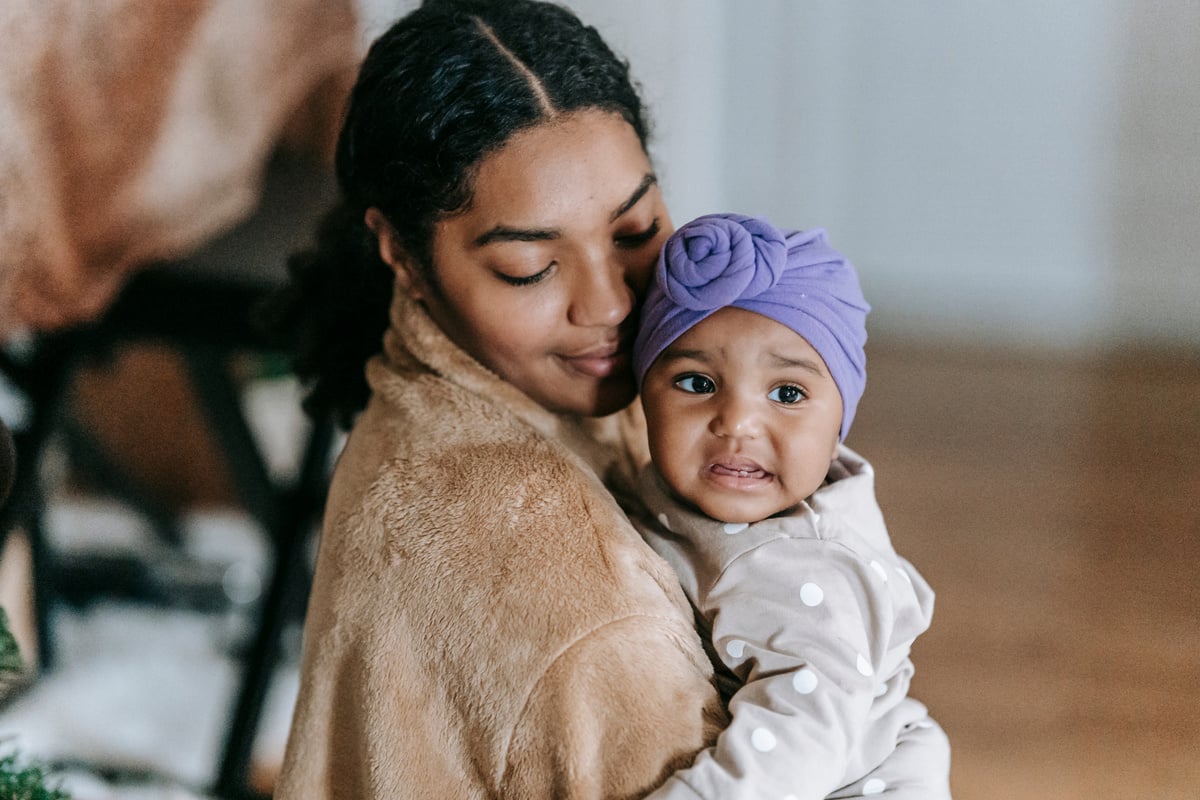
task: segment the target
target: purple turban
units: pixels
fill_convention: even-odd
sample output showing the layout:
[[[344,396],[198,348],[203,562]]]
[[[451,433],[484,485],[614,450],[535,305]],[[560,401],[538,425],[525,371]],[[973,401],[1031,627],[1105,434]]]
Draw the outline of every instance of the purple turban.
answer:
[[[639,332],[634,345],[633,359],[639,387],[656,358],[675,340],[717,310],[729,306],[752,311],[782,323],[804,338],[822,357],[841,393],[844,408],[840,439],[848,433],[865,386],[865,319],[870,307],[863,297],[854,267],[827,243],[825,232],[819,229],[784,234],[763,219],[735,214],[702,215],[678,229],[666,242],[657,265],[655,278],[643,305]]]

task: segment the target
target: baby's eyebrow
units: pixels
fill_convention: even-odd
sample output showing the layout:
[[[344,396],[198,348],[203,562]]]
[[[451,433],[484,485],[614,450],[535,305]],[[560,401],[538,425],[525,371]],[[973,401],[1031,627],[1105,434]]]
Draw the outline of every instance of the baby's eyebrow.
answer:
[[[778,353],[770,353],[768,356],[771,366],[782,368],[797,368],[811,372],[820,377],[826,377],[827,374],[822,364],[811,359],[803,358],[798,359],[789,357]]]
[[[659,357],[661,361],[693,360],[708,364],[712,359],[708,351],[696,349],[685,349],[668,347]]]

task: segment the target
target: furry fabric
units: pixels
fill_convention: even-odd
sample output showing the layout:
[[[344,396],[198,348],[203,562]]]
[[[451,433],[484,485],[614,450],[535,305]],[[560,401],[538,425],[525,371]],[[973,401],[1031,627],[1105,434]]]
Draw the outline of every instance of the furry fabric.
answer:
[[[341,455],[331,490],[307,622],[299,698],[277,798],[629,798],[642,796],[714,739],[724,720],[691,611],[670,568],[643,543],[597,475],[628,481],[637,466],[617,418],[587,422],[550,413],[455,348],[417,305],[398,297],[383,354],[367,366],[374,394]]]
[[[0,5],[0,183],[0,335],[21,328],[57,327],[93,317],[105,308],[130,270],[154,260],[180,257],[254,208],[262,167],[309,98],[327,99],[330,113],[299,120],[327,155],[332,129],[324,117],[335,119],[359,54],[354,0],[5,0]]]

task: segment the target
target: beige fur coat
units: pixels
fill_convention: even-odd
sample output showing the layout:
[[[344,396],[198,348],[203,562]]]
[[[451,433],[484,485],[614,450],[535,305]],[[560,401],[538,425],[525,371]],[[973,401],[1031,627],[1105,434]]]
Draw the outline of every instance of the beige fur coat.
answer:
[[[397,299],[383,354],[367,366],[373,394],[338,463],[330,495],[306,627],[300,694],[276,797],[293,798],[629,798],[642,796],[713,740],[724,720],[691,612],[672,572],[641,540],[597,476],[629,479],[635,465],[620,437],[645,444],[614,418],[587,423],[551,414],[454,347],[416,304]]]

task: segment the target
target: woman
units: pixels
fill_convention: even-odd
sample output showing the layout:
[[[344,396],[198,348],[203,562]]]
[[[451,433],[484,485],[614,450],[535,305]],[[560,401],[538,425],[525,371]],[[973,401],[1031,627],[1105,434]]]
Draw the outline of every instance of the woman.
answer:
[[[689,608],[670,569],[641,542],[607,488],[622,492],[645,453],[643,431],[620,412],[636,395],[629,360],[635,306],[671,223],[647,156],[641,105],[626,70],[597,34],[560,7],[525,0],[501,2],[431,2],[401,20],[370,48],[351,98],[336,157],[345,206],[329,219],[315,252],[295,262],[290,317],[305,333],[299,373],[312,381],[310,411],[335,411],[355,423],[332,482],[306,628],[300,694],[277,794],[280,798],[638,797],[713,741],[724,719]]]

